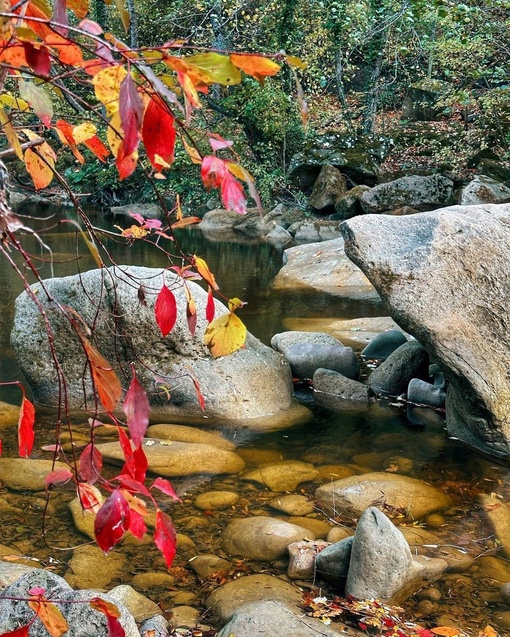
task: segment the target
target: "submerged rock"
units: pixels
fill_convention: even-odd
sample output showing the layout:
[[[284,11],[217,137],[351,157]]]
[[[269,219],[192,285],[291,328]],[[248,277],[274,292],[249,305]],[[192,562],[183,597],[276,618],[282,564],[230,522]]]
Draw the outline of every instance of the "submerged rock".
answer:
[[[205,312],[207,293],[193,281],[186,283],[197,305],[197,325],[195,337],[190,334],[186,318],[186,296],[180,279],[167,270],[125,266],[91,271],[75,276],[49,279],[43,283],[54,301],[49,299],[39,283],[32,287],[46,313],[54,334],[59,334],[54,343],[66,380],[68,406],[72,411],[95,407],[95,399],[82,344],[69,320],[56,309],[57,302],[78,313],[86,324],[94,327],[93,344],[109,363],[125,372],[118,374],[126,386],[131,378],[129,368],[133,361],[142,361],[137,367],[137,377],[149,394],[153,418],[170,419],[174,422],[203,423],[204,417],[251,426],[277,428],[280,415],[283,423],[293,410],[291,374],[289,366],[280,355],[250,335],[246,336],[246,347],[229,356],[213,359],[202,340],[206,326]],[[59,385],[48,344],[46,330],[38,309],[26,292],[16,299],[16,313],[11,340],[22,370],[32,388],[36,402],[56,408],[59,401]],[[177,321],[171,333],[163,338],[155,320],[154,305],[163,280],[172,289],[177,303]],[[205,402],[205,412],[201,411],[194,382],[198,383]],[[227,308],[216,301],[216,315],[226,314]],[[162,382],[168,391],[157,389]]]
[[[393,318],[405,329],[416,337],[439,364],[449,382],[446,401],[446,420],[449,433],[467,444],[490,454],[501,456],[510,456],[510,383],[508,377],[509,342],[508,293],[510,286],[510,205],[487,205],[480,206],[457,206],[406,217],[371,216],[359,217],[343,224],[347,253],[365,272],[380,292]]]
[[[26,458],[5,458],[0,458],[0,482],[10,489],[17,491],[44,491],[46,488],[45,478],[51,471],[59,469],[68,469],[67,464],[60,462],[54,462],[50,460]]]
[[[313,480],[318,477],[319,473],[312,464],[300,461],[292,460],[286,460],[280,462],[257,468],[248,470],[241,475],[240,479],[244,481],[251,481],[268,486],[273,491],[294,491],[299,483]]]

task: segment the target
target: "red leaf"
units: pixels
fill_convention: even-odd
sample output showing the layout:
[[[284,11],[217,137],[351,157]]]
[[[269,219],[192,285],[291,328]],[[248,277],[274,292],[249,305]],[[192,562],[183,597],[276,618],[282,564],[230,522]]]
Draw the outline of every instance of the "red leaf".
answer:
[[[125,533],[129,528],[131,511],[125,498],[117,488],[110,496],[99,510],[96,516],[94,526],[94,531],[97,543],[102,550],[107,553],[117,544],[121,541]]]
[[[205,403],[204,398],[201,392],[199,383],[196,379],[192,378],[192,381],[194,385],[197,396],[201,410],[205,412]]]
[[[120,181],[130,176],[134,171],[137,165],[138,159],[138,152],[136,151],[129,153],[126,152],[124,139],[122,141],[118,150],[116,161],[116,165],[119,175]]]
[[[47,488],[51,485],[59,485],[64,484],[68,481],[73,478],[72,472],[68,469],[58,469],[49,473],[45,478],[45,483]]]
[[[202,159],[201,176],[203,182],[206,189],[217,188],[221,186],[224,179],[228,172],[225,162],[215,156],[207,156]]]
[[[116,605],[98,597],[95,597],[90,600],[90,606],[94,609],[106,615],[108,627],[108,637],[125,637],[125,632],[119,621],[120,613]]]
[[[102,467],[102,456],[100,452],[93,443],[89,443],[81,453],[79,461],[79,470],[81,478],[86,482],[90,484],[95,483],[100,476]]]
[[[138,147],[140,139],[140,129],[142,124],[143,112],[143,104],[135,83],[129,71],[120,86],[119,103],[119,111],[122,130],[124,134],[123,143],[123,150],[126,156],[130,155],[136,151]]]
[[[135,493],[139,493],[147,497],[151,498],[151,494],[145,485],[141,483],[127,475],[122,475],[117,478],[120,484],[124,490]]]
[[[172,292],[164,283],[155,302],[155,315],[156,321],[164,337],[170,333],[174,326],[177,316],[177,306],[175,298]]]
[[[230,172],[227,172],[224,177],[221,183],[221,199],[224,206],[227,210],[233,210],[241,214],[245,214],[247,202],[243,187],[241,185],[233,176]]]
[[[119,427],[118,429],[119,441],[126,463],[132,461],[133,457],[133,450],[129,439],[125,431]]]
[[[208,297],[206,307],[206,319],[209,324],[214,318],[215,312],[215,304],[212,291],[212,289],[209,285],[208,292]]]
[[[35,438],[34,428],[35,416],[35,409],[32,403],[23,394],[18,423],[18,438],[19,456],[27,458],[30,456],[33,446]]]
[[[165,494],[169,496],[175,501],[181,502],[181,499],[177,495],[169,481],[163,478],[159,477],[154,480],[151,489],[156,488]]]
[[[50,58],[48,49],[43,45],[38,48],[30,42],[23,42],[23,45],[27,62],[37,76],[48,77],[50,74]]]
[[[4,633],[2,633],[1,637],[29,637],[29,628],[31,624],[28,625],[24,626],[23,626],[12,631]]]
[[[176,553],[176,532],[173,523],[169,516],[158,509],[156,513],[156,521],[154,537],[154,542],[163,555],[168,568],[170,568]]]
[[[144,451],[142,445],[134,450],[133,456],[134,472],[134,479],[141,483],[145,482],[148,465],[147,457]]]
[[[126,415],[127,423],[131,438],[136,447],[140,447],[149,422],[149,401],[146,393],[144,389],[137,379],[134,367],[132,369],[133,377],[123,403],[123,410]]]
[[[174,162],[174,152],[176,135],[175,131],[174,118],[159,96],[152,96],[144,115],[142,127],[142,136],[149,161],[156,171],[160,172],[163,168],[167,168]]]
[[[129,530],[137,539],[142,539],[145,534],[147,530],[143,517],[140,513],[131,509],[130,512]]]
[[[89,139],[84,141],[85,146],[103,163],[107,160],[106,159],[110,154],[110,152],[103,143],[97,136],[93,136],[93,137]]]

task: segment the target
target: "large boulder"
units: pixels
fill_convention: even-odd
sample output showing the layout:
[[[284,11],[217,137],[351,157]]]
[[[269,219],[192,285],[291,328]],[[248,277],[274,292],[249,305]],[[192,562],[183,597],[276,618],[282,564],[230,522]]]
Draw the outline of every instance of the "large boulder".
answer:
[[[453,202],[453,182],[442,175],[422,176],[413,175],[402,177],[393,181],[382,183],[364,192],[360,198],[360,205],[366,213],[383,213],[404,206],[409,206],[418,210],[429,210],[447,205]]]
[[[490,203],[495,204],[502,203],[510,201],[510,187],[503,183],[490,177],[482,175],[476,175],[472,181],[462,188],[459,198],[459,204],[464,205],[481,205]]]
[[[214,359],[204,344],[206,293],[198,284],[188,281],[187,286],[197,305],[197,324],[195,336],[190,335],[186,318],[186,296],[180,279],[167,270],[125,266],[91,271],[75,276],[51,279],[31,287],[52,328],[55,353],[66,381],[66,401],[70,410],[94,408],[95,398],[82,345],[76,327],[85,332],[76,313],[93,332],[90,340],[106,360],[116,368],[125,387],[130,383],[130,365],[134,360],[138,378],[149,394],[153,417],[164,421],[190,423],[204,422],[204,416],[222,421],[242,422],[246,426],[278,428],[281,415],[289,423],[287,417],[295,408],[292,399],[292,381],[289,367],[282,356],[249,334],[246,340],[246,346],[231,355]],[[61,399],[61,392],[43,318],[38,308],[25,291],[16,299],[16,313],[11,338],[20,366],[32,389],[36,402],[55,408]],[[169,335],[163,338],[155,320],[154,304],[163,282],[174,292],[177,305],[177,321]],[[201,411],[195,388],[196,381],[205,400],[205,413]],[[216,317],[227,312],[225,306],[216,301]],[[56,308],[65,308],[66,316]]]
[[[322,168],[317,179],[314,184],[313,190],[309,202],[310,206],[318,210],[333,207],[338,199],[342,197],[346,191],[346,180],[337,168],[326,163]]]
[[[448,431],[467,444],[497,456],[508,456],[510,452],[510,384],[508,372],[508,360],[510,356],[508,305],[508,292],[510,288],[510,205],[487,205],[478,206],[455,206],[437,211],[401,218],[373,215],[353,219],[343,224],[347,252],[351,259],[364,270],[383,298],[393,318],[407,331],[414,335],[440,365],[449,381],[446,403]]]
[[[438,106],[437,103],[445,94],[448,90],[449,86],[440,80],[432,79],[425,79],[410,85],[402,106],[402,119],[410,121],[433,121],[438,120],[445,109],[444,106]]]
[[[375,301],[379,299],[378,295],[366,277],[356,265],[345,255],[343,242],[341,238],[323,242],[297,246],[285,250],[285,264],[275,278],[272,285],[274,289],[280,290],[301,288],[317,290],[350,299]]]

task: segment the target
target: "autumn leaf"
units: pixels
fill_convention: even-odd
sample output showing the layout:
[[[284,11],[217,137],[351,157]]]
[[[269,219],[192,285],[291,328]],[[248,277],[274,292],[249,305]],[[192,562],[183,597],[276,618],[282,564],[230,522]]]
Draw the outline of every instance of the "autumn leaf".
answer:
[[[190,78],[197,87],[203,84],[219,84],[227,86],[235,85],[241,83],[241,76],[236,65],[233,64],[230,56],[213,52],[201,53],[183,58],[182,61],[186,65],[184,69]]]
[[[274,76],[279,72],[280,66],[275,62],[263,56],[246,54],[232,54],[230,58],[233,64],[249,75],[253,77],[263,85],[266,76]]]
[[[156,488],[173,499],[174,501],[181,502],[181,499],[177,495],[175,491],[169,481],[161,477],[157,477],[152,484],[151,489]]]
[[[489,625],[487,625],[484,629],[484,630],[479,632],[478,637],[498,637],[498,634],[496,630]]]
[[[47,36],[45,39],[46,44],[57,51],[60,61],[64,64],[75,67],[80,67],[84,64],[82,53],[80,47],[66,38],[62,34],[54,33]]]
[[[220,187],[227,173],[227,169],[225,161],[213,155],[203,157],[202,161],[201,172],[201,176],[204,186],[208,190]]]
[[[123,410],[126,415],[128,427],[131,439],[136,447],[140,447],[149,423],[149,401],[146,392],[136,377],[135,370],[132,366],[132,380],[123,402]]]
[[[154,308],[156,321],[164,338],[172,331],[175,324],[177,316],[177,306],[174,294],[171,291],[164,283],[158,295]]]
[[[2,108],[0,108],[0,122],[2,129],[2,131],[5,135],[11,147],[14,151],[17,157],[21,160],[23,160],[23,153],[17,132],[15,130],[10,119]]]
[[[85,350],[95,388],[98,394],[103,407],[109,412],[114,411],[122,395],[122,388],[116,373],[111,366],[97,350],[85,337],[81,336],[82,343]]]
[[[28,458],[30,456],[33,446],[35,438],[34,428],[35,416],[35,409],[33,405],[26,397],[23,390],[22,404],[21,405],[18,421],[18,445],[20,457]]]
[[[170,568],[176,553],[176,532],[174,526],[170,517],[159,509],[156,511],[156,520],[154,538],[154,542],[163,555],[168,568]]]
[[[233,176],[230,172],[227,172],[224,177],[221,183],[221,199],[224,206],[227,210],[233,210],[241,214],[246,214],[247,202],[243,187],[241,185]]]
[[[130,508],[124,496],[118,488],[109,497],[98,511],[94,523],[94,532],[98,546],[106,553],[107,553],[117,544],[121,541],[125,533],[129,528]]]
[[[92,80],[96,97],[105,107],[108,115],[112,116],[114,112],[118,111],[119,107],[120,86],[127,75],[127,71],[123,65],[108,66],[95,74]]]
[[[435,635],[442,637],[459,637],[463,631],[457,628],[449,626],[441,626],[443,627],[430,628],[431,632]]]
[[[50,75],[50,71],[51,65],[49,51],[44,45],[36,46],[30,42],[22,42],[25,50],[25,56],[28,64],[37,76],[47,77]]]
[[[3,633],[1,637],[29,637],[29,631],[30,623],[29,625],[18,628],[13,631],[11,631]]]
[[[78,496],[81,504],[84,509],[97,513],[103,503],[103,498],[101,493],[94,485],[83,482],[79,482],[77,486]]]
[[[58,469],[51,472],[45,477],[45,482],[46,488],[53,485],[60,485],[64,484],[74,477],[72,473],[69,469],[65,469],[61,468],[63,469]]]
[[[143,116],[143,103],[131,74],[129,72],[120,84],[119,101],[119,109],[121,125],[123,133],[123,150],[126,156],[132,154],[138,147],[140,139],[140,132]]]
[[[211,286],[208,286],[208,295],[206,307],[206,319],[208,323],[211,323],[214,318],[215,312],[215,304]]]
[[[174,118],[159,96],[152,96],[144,114],[141,133],[148,159],[155,170],[160,171],[170,166],[174,160],[174,152],[176,135],[175,130]]]
[[[42,86],[38,86],[31,82],[21,80],[19,83],[19,91],[20,97],[26,101],[33,109],[36,114],[46,127],[50,127],[53,114],[53,106],[49,95]]]
[[[77,18],[81,19],[85,18],[89,11],[89,0],[66,0],[66,4],[68,8],[72,10],[75,14]]]
[[[24,157],[25,165],[32,179],[36,189],[42,189],[47,187],[53,179],[54,173],[51,166],[48,165],[41,156],[31,149],[30,148],[25,151]]]
[[[245,326],[234,312],[230,312],[213,320],[208,326],[204,335],[204,342],[214,358],[231,354],[241,348],[245,343],[247,331]]]
[[[74,136],[74,130],[73,126],[64,120],[60,119],[55,123],[55,129],[62,143],[70,147],[75,157],[82,165],[85,161],[83,156],[78,149],[76,145],[77,144],[76,140]]]
[[[187,297],[186,316],[188,325],[188,329],[193,337],[195,334],[197,322],[196,304],[187,285],[184,285],[184,291]]]
[[[193,261],[194,266],[202,278],[207,282],[209,286],[215,290],[219,290],[219,287],[205,260],[195,255],[194,254]]]
[[[47,600],[42,596],[38,596],[37,598],[28,602],[28,606],[34,610],[40,620],[44,625],[46,629],[52,637],[60,637],[68,631],[69,627],[64,617],[61,612],[55,604]]]
[[[89,484],[95,483],[101,475],[102,463],[102,456],[95,444],[89,442],[83,450],[80,456],[79,463],[79,472],[82,479]]]
[[[125,637],[125,632],[119,620],[121,614],[117,606],[114,604],[98,597],[95,597],[90,600],[90,606],[97,611],[102,613],[107,617],[108,633],[108,637]]]

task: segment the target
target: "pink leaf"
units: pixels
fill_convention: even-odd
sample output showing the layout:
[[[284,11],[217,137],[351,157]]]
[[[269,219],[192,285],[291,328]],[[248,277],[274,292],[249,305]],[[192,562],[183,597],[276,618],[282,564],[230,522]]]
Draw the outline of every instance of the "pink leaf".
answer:
[[[100,452],[93,443],[89,443],[83,450],[80,456],[79,463],[79,470],[81,478],[86,482],[90,484],[95,483],[100,476],[102,467],[102,456]]]
[[[209,141],[213,152],[217,152],[219,150],[229,148],[233,146],[233,141],[226,140],[217,134],[211,133],[209,136]]]
[[[209,324],[214,318],[215,312],[215,304],[212,291],[212,289],[209,285],[208,292],[208,297],[206,307],[206,319]]]
[[[23,395],[18,422],[18,438],[19,456],[27,458],[30,456],[33,446],[35,438],[34,428],[35,416],[35,409],[32,403],[27,399],[23,392]]]
[[[156,521],[154,537],[154,542],[163,555],[168,568],[170,568],[176,553],[176,532],[173,523],[169,516],[158,509],[156,513]]]
[[[119,111],[122,130],[124,134],[123,147],[124,154],[127,156],[132,154],[138,147],[140,140],[140,132],[143,116],[143,104],[135,83],[129,71],[120,85],[119,104]]]
[[[175,297],[169,288],[165,285],[163,285],[156,300],[155,307],[155,315],[156,321],[164,338],[166,336],[171,332],[175,324],[177,316],[177,306]]]
[[[163,478],[159,477],[155,479],[151,488],[156,488],[173,499],[175,501],[181,502],[181,500],[176,493],[173,488],[169,481]]]
[[[45,483],[47,488],[51,485],[60,485],[64,484],[74,477],[72,473],[69,469],[65,469],[61,468],[63,469],[58,469],[51,472],[45,477]]]
[[[140,446],[144,437],[149,421],[149,401],[146,392],[136,377],[134,366],[132,368],[132,380],[123,403],[123,410],[126,415],[128,428],[132,440],[136,448]]]
[[[99,510],[96,516],[94,526],[94,531],[97,543],[102,550],[107,553],[117,544],[121,541],[125,533],[129,528],[131,511],[125,498],[117,488],[111,495],[102,506]]]
[[[221,186],[223,180],[228,173],[226,165],[224,161],[212,155],[202,158],[201,174],[202,180],[206,189],[217,188]]]
[[[28,592],[28,594],[34,596],[38,596],[45,595],[46,591],[47,590],[41,587],[32,587]]]
[[[245,214],[247,203],[243,187],[241,185],[230,172],[227,171],[221,183],[221,199],[224,206],[227,210],[233,210],[241,214]]]

